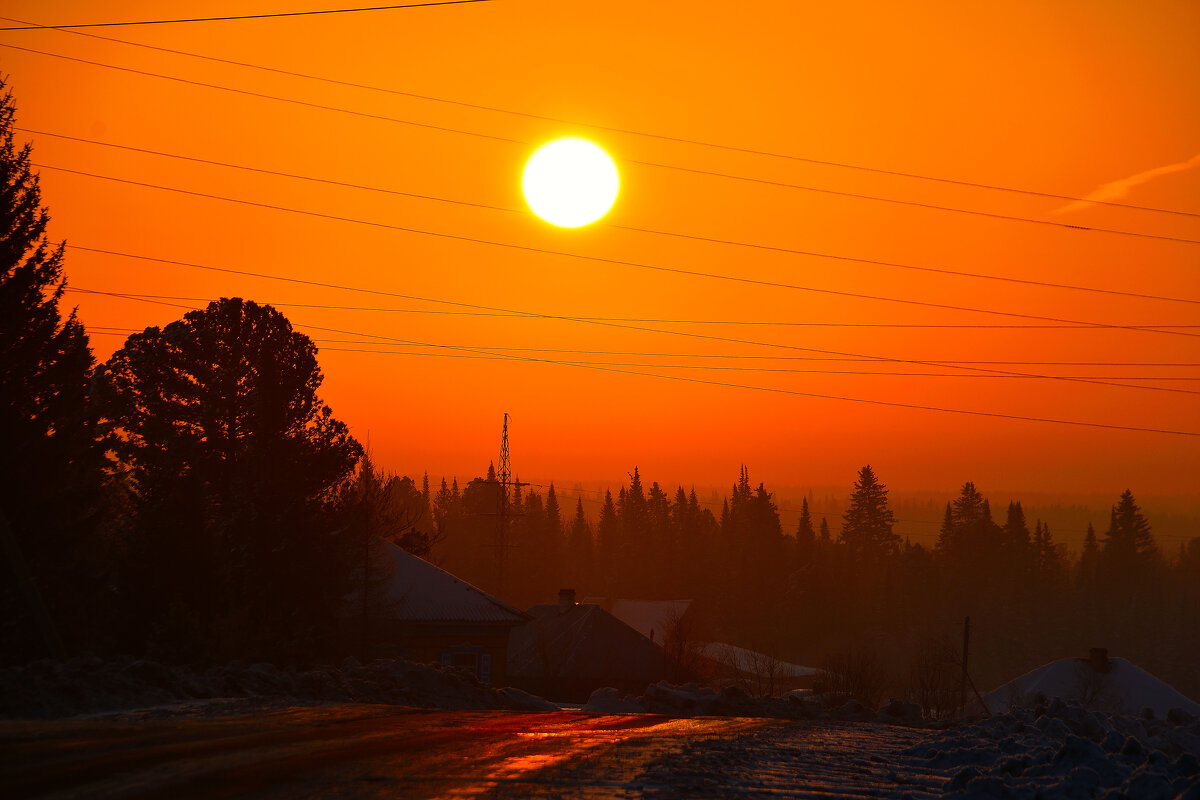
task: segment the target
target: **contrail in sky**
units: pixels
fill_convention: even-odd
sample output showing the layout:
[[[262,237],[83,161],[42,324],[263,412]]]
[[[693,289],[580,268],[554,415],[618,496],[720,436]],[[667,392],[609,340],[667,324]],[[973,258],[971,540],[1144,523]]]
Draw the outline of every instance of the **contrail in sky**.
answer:
[[[1190,169],[1200,166],[1200,153],[1185,161],[1154,168],[1114,181],[1102,185],[1088,194],[1083,199],[1072,202],[1055,210],[1055,214],[1065,213],[1090,207],[1093,201],[1111,201],[1125,197],[1132,188],[1165,175]]]

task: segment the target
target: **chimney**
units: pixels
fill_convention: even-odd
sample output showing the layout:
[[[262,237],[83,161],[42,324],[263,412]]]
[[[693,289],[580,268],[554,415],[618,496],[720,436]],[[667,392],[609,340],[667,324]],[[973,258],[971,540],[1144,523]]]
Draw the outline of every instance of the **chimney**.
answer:
[[[1110,665],[1108,657],[1108,652],[1106,648],[1091,648],[1087,662],[1095,672],[1105,674],[1110,673]]]
[[[564,614],[573,609],[575,605],[575,589],[560,589],[558,602],[560,614]]]

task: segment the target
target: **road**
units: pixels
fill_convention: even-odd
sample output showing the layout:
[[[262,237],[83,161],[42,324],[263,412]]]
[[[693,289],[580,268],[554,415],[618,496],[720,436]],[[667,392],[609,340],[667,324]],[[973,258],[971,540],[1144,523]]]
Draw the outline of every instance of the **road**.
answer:
[[[924,732],[879,725],[733,718],[674,718],[652,715],[600,715],[577,712],[540,713],[437,711],[356,705],[280,709],[256,714],[200,719],[115,719],[0,723],[0,797],[219,798],[251,796],[269,798],[566,798],[831,797],[932,797],[946,777],[923,771],[896,754],[923,739]]]

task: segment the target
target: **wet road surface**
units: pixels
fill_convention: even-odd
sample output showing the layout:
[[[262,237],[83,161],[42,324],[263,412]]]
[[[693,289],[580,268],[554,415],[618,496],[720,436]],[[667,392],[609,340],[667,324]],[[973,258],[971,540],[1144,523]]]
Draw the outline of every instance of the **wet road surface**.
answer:
[[[945,778],[905,766],[894,754],[924,738],[925,732],[875,725],[734,718],[673,718],[654,715],[440,711],[349,705],[290,709],[215,719],[152,719],[0,723],[0,793],[3,797],[198,798],[258,797],[401,798],[827,797],[831,796],[928,797]]]

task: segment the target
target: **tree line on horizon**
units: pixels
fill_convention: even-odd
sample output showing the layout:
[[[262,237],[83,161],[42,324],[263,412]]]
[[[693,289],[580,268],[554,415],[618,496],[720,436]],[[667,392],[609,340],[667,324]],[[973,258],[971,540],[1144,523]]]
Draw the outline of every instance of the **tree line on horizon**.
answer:
[[[1081,554],[1073,558],[1039,519],[1031,526],[1019,501],[1010,502],[998,521],[987,500],[969,480],[946,508],[936,543],[929,548],[896,535],[886,487],[868,464],[859,471],[841,520],[815,522],[804,499],[795,531],[784,531],[771,493],[742,467],[717,515],[700,504],[694,491],[644,483],[637,467],[615,496],[608,491],[597,519],[588,519],[578,499],[573,514],[561,508],[553,485],[543,494],[509,489],[507,529],[501,532],[497,518],[500,486],[491,477],[474,479],[460,492],[457,479],[428,495],[435,561],[448,570],[522,608],[553,601],[559,588],[575,588],[578,597],[693,601],[697,627],[691,637],[740,645],[799,663],[820,664],[830,654],[867,646],[902,667],[933,655],[946,659],[959,651],[963,617],[972,616],[976,637],[973,674],[998,683],[1038,664],[1047,654],[1084,655],[1092,645],[1133,656],[1182,685],[1198,684],[1193,667],[1200,645],[1200,537],[1168,556],[1157,547],[1149,522],[1128,489],[1114,503],[1107,528],[1099,536],[1090,524]]]
[[[262,660],[299,664],[355,652],[357,591],[363,620],[378,580],[378,543],[386,540],[444,567],[521,608],[553,600],[559,588],[574,587],[581,597],[694,600],[699,628],[690,635],[737,644],[803,663],[862,645],[920,660],[967,614],[978,622],[980,668],[1001,677],[1045,653],[1082,652],[1095,643],[1132,654],[1195,696],[1194,664],[1200,652],[1200,537],[1165,558],[1130,491],[1119,497],[1103,535],[1090,530],[1081,558],[1072,561],[1040,520],[1031,531],[1018,502],[997,523],[987,500],[968,482],[947,509],[936,546],[915,545],[896,536],[886,488],[868,465],[860,471],[842,520],[815,525],[805,499],[796,531],[784,531],[772,494],[743,467],[717,515],[691,492],[644,483],[636,466],[627,485],[607,494],[597,519],[561,507],[556,491],[509,491],[493,474],[438,486],[382,471],[317,395],[322,379],[315,345],[274,308],[226,297],[165,326],[134,333],[104,364],[95,363],[82,322],[62,311],[64,246],[51,244],[29,148],[14,139],[15,103],[8,93],[0,101],[0,443],[0,530],[8,579],[0,583],[0,660],[10,662],[88,652],[144,655],[173,661]]]

